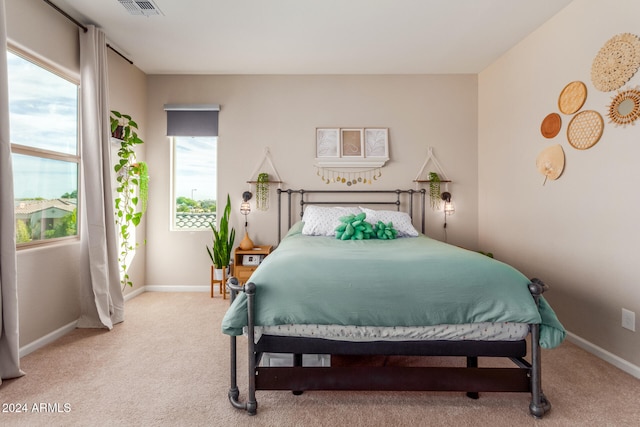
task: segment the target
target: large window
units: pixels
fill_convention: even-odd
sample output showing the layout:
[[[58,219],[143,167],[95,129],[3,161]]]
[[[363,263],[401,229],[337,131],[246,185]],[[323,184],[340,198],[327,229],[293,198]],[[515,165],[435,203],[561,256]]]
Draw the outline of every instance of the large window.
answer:
[[[78,85],[56,74],[17,54],[7,51],[9,95],[10,133],[13,165],[17,244],[22,246],[47,241],[71,238],[78,235],[78,178],[79,174],[78,135]]]
[[[173,181],[173,203],[172,230],[200,230],[209,229],[209,223],[215,223],[216,215],[217,137],[179,137],[172,137],[173,169],[172,173]]]

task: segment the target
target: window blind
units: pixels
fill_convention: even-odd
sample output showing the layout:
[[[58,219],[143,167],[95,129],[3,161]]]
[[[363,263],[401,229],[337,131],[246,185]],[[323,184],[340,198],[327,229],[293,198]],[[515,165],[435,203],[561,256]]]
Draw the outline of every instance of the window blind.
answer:
[[[189,104],[185,105],[179,104],[167,104],[163,107],[167,113],[167,136],[190,136],[194,137],[205,136],[218,136],[218,115],[220,107],[218,104]]]

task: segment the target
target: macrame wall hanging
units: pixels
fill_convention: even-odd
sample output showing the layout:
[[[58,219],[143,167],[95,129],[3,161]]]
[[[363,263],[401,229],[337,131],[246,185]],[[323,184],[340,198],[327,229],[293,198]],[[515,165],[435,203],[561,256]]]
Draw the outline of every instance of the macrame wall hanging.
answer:
[[[274,183],[278,185],[278,188],[281,188],[282,181],[273,162],[269,148],[265,147],[263,158],[262,158],[253,171],[247,183],[249,184],[249,191],[254,183],[256,187],[256,209],[264,211],[268,210],[269,206],[270,184]],[[272,175],[266,172],[259,172],[266,162],[272,171]]]
[[[432,147],[429,147],[427,156],[414,181],[417,189],[420,183],[429,183],[429,189],[430,205],[433,210],[439,210],[442,199],[443,192],[449,192],[448,186],[451,181],[446,174],[444,170],[435,156]],[[430,162],[433,164],[433,168],[427,168]],[[444,184],[444,191],[442,191],[442,184]],[[428,172],[425,177],[425,171],[429,171]]]

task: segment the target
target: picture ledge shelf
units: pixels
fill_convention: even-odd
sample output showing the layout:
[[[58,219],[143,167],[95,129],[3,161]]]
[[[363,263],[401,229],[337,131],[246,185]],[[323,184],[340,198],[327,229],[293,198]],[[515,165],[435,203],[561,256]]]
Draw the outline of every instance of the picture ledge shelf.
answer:
[[[383,167],[389,159],[387,158],[383,158],[373,159],[369,158],[357,159],[344,159],[346,158],[328,160],[326,159],[320,159],[316,158],[316,162],[315,166],[320,167],[357,168],[376,168]]]

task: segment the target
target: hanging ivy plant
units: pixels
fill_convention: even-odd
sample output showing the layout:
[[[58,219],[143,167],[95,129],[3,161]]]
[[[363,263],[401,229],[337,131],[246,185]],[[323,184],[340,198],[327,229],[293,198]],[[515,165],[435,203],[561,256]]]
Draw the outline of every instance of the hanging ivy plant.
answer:
[[[148,185],[149,181],[148,170],[148,166],[146,162],[138,162],[139,168],[139,198],[141,206],[141,212],[142,216],[146,212],[148,199]]]
[[[128,273],[128,267],[129,257],[137,247],[139,243],[130,241],[132,228],[138,226],[146,210],[148,197],[148,168],[146,163],[137,161],[134,146],[145,143],[138,136],[136,132],[138,125],[130,116],[116,111],[111,111],[110,123],[112,135],[117,134],[120,147],[117,154],[118,160],[114,167],[116,174],[116,182],[115,215],[116,227],[119,238],[120,251],[118,259],[121,272],[120,277],[123,290],[128,286],[134,286]]]
[[[256,209],[264,211],[268,210],[269,204],[269,175],[266,173],[260,173],[257,178],[256,189]]]
[[[438,174],[434,172],[429,172],[429,189],[430,205],[433,210],[436,210],[440,208],[441,194],[440,188],[441,180]]]

